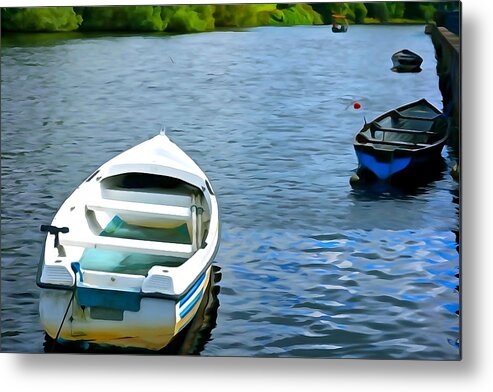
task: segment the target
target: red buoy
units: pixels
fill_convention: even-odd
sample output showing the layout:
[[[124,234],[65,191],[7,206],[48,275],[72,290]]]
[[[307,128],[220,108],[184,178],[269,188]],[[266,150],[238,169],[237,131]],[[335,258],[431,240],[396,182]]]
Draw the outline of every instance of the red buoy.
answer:
[[[355,110],[356,109],[360,109],[361,108],[361,104],[359,102],[355,102],[353,106]]]

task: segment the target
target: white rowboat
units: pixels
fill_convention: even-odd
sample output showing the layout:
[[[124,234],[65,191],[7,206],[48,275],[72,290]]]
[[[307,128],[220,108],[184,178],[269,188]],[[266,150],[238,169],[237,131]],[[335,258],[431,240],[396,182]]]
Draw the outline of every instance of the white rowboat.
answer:
[[[37,283],[41,290],[39,309],[41,322],[48,338],[60,342],[86,342],[95,344],[158,350],[166,346],[194,317],[210,279],[212,262],[219,246],[219,215],[216,197],[208,179],[194,161],[162,133],[124,152],[104,164],[90,176],[70,195],[57,212],[50,226],[43,226],[42,230],[48,232],[38,270]]]

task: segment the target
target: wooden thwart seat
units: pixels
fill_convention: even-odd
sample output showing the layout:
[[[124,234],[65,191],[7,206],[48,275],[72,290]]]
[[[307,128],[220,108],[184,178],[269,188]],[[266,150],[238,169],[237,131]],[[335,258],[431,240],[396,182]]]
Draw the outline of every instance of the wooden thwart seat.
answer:
[[[428,135],[432,136],[437,134],[437,132],[421,130],[405,129],[399,128],[395,128],[387,127],[389,128],[384,128],[378,125],[379,124],[372,123],[372,130],[376,131],[387,132],[403,133],[408,134],[424,135]]]
[[[373,140],[369,139],[369,141],[373,144],[391,145],[395,146],[410,147],[418,147],[420,148],[425,147],[429,147],[429,144],[414,143],[410,142],[396,141],[389,141]]]
[[[415,116],[409,115],[404,114],[396,110],[393,110],[391,114],[394,117],[403,118],[401,119],[415,120],[432,121],[438,117],[441,115],[439,113],[435,113],[435,115],[430,117]]]
[[[103,199],[100,199],[86,203],[89,210],[97,211],[112,212],[116,214],[140,214],[148,216],[157,217],[164,219],[182,219],[183,221],[187,221],[191,219],[191,211],[190,207],[182,207],[154,204],[140,203],[136,202],[113,200]]]
[[[149,189],[134,189],[130,191],[129,190],[109,188],[102,189],[102,198],[113,200],[154,204],[169,205],[181,207],[187,207],[191,206],[192,202],[191,194],[185,194],[178,191],[166,190],[166,192]]]
[[[409,142],[401,141],[394,141],[380,140],[372,138],[369,138],[361,133],[357,135],[357,139],[356,139],[358,143],[366,144],[366,143],[386,145],[396,146],[420,148],[423,147],[429,147],[429,144],[425,144]]]
[[[89,236],[85,237],[79,236],[75,237],[68,235],[60,236],[60,243],[65,246],[73,246],[98,249],[104,249],[127,253],[136,253],[157,255],[177,257],[188,258],[192,256],[193,250],[192,245],[188,244],[167,243],[161,242],[138,240],[133,240],[121,238],[98,236]]]

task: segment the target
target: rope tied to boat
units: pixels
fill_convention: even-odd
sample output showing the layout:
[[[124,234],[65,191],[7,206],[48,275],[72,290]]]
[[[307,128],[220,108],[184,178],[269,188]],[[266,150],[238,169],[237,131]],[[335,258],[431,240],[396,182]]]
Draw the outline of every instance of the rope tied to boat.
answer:
[[[72,293],[60,325],[57,332],[56,336],[55,337],[51,349],[52,353],[55,347],[67,315],[71,305],[75,296],[77,285],[77,275],[79,275],[79,279],[82,283],[83,281],[83,274],[79,262],[72,262],[71,264],[71,268],[73,271],[75,275],[74,279],[74,283],[72,287]]]

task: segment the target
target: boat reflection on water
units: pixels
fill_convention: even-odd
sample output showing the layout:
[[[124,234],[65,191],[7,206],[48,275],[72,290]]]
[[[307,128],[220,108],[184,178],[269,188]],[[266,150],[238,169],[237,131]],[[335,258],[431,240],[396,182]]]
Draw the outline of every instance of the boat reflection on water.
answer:
[[[216,325],[217,316],[219,305],[218,295],[220,291],[219,283],[222,276],[220,266],[212,265],[212,275],[203,297],[201,304],[193,320],[165,347],[159,351],[153,351],[141,349],[125,348],[99,345],[95,345],[88,342],[63,344],[54,344],[53,340],[49,338],[45,340],[44,347],[44,353],[76,353],[99,354],[132,354],[155,355],[200,355],[211,338],[212,332]]]
[[[219,283],[222,276],[219,266],[213,266],[211,280],[197,313],[191,322],[171,343],[159,352],[163,355],[199,355],[204,349],[207,343],[211,340],[212,332],[216,325],[217,316],[219,305],[218,295],[220,291]]]

